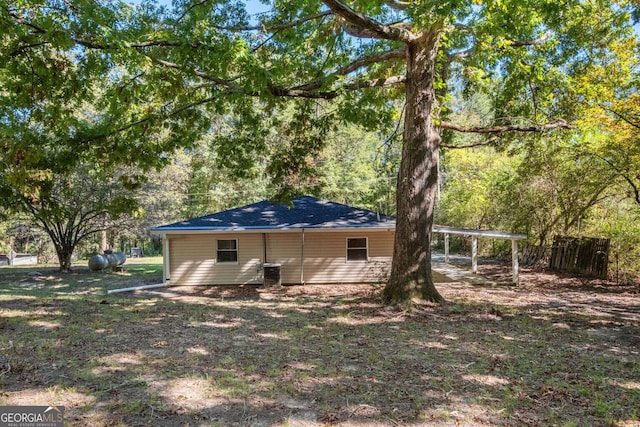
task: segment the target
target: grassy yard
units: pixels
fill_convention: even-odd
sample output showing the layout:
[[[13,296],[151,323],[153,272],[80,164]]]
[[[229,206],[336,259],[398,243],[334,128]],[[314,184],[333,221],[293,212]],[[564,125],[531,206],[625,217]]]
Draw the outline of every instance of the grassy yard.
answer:
[[[452,283],[438,285],[448,302],[442,306],[429,305],[410,313],[382,307],[375,288],[368,286],[312,286],[267,290],[255,287],[174,288],[106,296],[108,289],[161,282],[161,261],[157,259],[128,260],[124,273],[92,273],[82,265],[70,274],[59,274],[52,268],[36,268],[43,276],[28,276],[34,268],[0,268],[0,405],[65,405],[66,425],[251,426],[364,426],[425,425],[640,426],[640,289],[524,272],[520,287],[491,287]]]

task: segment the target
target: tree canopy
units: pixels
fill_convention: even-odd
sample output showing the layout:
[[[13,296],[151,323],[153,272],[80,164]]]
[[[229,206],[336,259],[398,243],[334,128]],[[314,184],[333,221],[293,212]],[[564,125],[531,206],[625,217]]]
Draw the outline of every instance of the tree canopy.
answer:
[[[397,184],[397,222],[393,266],[382,298],[395,303],[416,299],[441,300],[431,278],[430,237],[436,195],[439,154],[443,131],[471,132],[489,136],[505,132],[547,132],[572,126],[581,106],[598,96],[597,86],[590,84],[594,71],[618,62],[626,52],[616,48],[635,43],[631,27],[632,1],[577,0],[568,2],[517,0],[415,2],[371,0],[363,1],[276,1],[260,17],[249,16],[244,2],[176,0],[170,8],[145,2],[136,7],[119,2],[92,3],[81,0],[2,1],[0,55],[3,90],[0,119],[4,126],[2,163],[13,166],[17,182],[34,172],[43,153],[55,153],[57,163],[70,164],[84,155],[108,163],[136,164],[144,168],[160,166],[175,147],[191,147],[198,135],[210,129],[213,115],[233,113],[237,131],[216,142],[239,160],[238,168],[247,168],[254,154],[274,142],[266,137],[290,104],[295,112],[269,163],[274,176],[282,178],[304,172],[324,144],[327,131],[341,123],[357,123],[368,129],[393,130],[393,99],[403,101],[402,148]],[[453,123],[446,101],[459,88],[469,93],[485,90],[490,97],[493,113],[476,124]],[[89,120],[79,120],[77,112],[89,98],[96,107]]]

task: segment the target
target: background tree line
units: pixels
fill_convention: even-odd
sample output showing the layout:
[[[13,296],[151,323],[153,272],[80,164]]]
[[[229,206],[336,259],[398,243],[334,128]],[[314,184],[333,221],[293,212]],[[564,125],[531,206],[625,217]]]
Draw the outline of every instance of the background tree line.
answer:
[[[457,148],[474,144],[466,137],[449,140],[452,148],[443,151],[439,202],[436,211],[436,223],[459,227],[503,230],[528,233],[530,244],[550,246],[554,234],[613,238],[613,249],[622,270],[634,274],[640,270],[637,260],[640,250],[639,206],[636,189],[640,168],[638,149],[640,130],[631,120],[640,116],[638,98],[634,95],[616,103],[616,110],[601,108],[597,114],[590,108],[588,117],[580,127],[564,135],[523,137],[499,144]],[[146,242],[149,253],[152,249],[148,229],[156,225],[226,209],[271,197],[281,189],[269,174],[270,153],[254,154],[250,157],[251,167],[242,167],[228,160],[215,139],[221,136],[219,130],[208,134],[188,150],[177,151],[166,168],[145,174],[145,183],[133,192],[139,210],[137,217],[127,214],[116,220],[105,220],[104,225],[109,230],[109,246],[124,250],[120,245]],[[350,125],[326,134],[326,147],[308,160],[309,167],[304,176],[290,177],[297,190],[339,202],[363,207],[394,215],[396,179],[399,150],[397,132],[385,135]],[[12,245],[17,249],[42,254],[51,261],[55,259],[53,249],[47,249],[47,239],[33,224],[32,217],[14,216],[4,220],[0,229],[4,252]],[[473,124],[473,116],[490,107],[482,96],[476,94],[466,110],[460,110],[464,123]],[[100,237],[97,233],[80,250],[80,255],[98,251]],[[510,249],[493,242],[486,250],[497,256]],[[275,129],[272,134],[277,136],[282,131]],[[220,117],[220,122],[234,120]],[[577,143],[583,148],[574,150]]]

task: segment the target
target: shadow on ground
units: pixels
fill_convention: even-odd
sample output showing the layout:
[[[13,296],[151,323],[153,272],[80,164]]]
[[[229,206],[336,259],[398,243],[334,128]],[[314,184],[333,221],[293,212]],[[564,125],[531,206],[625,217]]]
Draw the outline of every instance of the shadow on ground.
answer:
[[[444,306],[427,305],[409,313],[381,306],[378,298],[379,288],[368,286],[303,286],[272,289],[245,287],[174,288],[105,297],[103,290],[116,286],[120,276],[108,274],[90,283],[51,275],[49,285],[31,289],[11,278],[0,282],[0,366],[1,404],[65,404],[68,425],[249,426],[309,425],[377,426],[392,425],[638,425],[640,401],[640,300],[631,292],[597,293],[588,288],[523,285],[517,288],[448,283],[438,285],[448,302]]]

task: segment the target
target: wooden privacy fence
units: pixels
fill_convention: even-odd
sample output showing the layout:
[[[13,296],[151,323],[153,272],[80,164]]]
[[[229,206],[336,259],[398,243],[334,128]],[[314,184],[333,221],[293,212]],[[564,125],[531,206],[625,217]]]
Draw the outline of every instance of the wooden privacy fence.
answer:
[[[522,265],[531,266],[548,266],[551,255],[551,246],[542,246],[527,244],[525,244],[522,251],[521,262]]]
[[[584,238],[577,238],[571,237],[555,236],[553,245],[551,249],[551,255],[549,263],[549,268],[557,271],[564,271],[593,276],[605,279],[607,278],[608,256],[610,243],[610,239]]]

